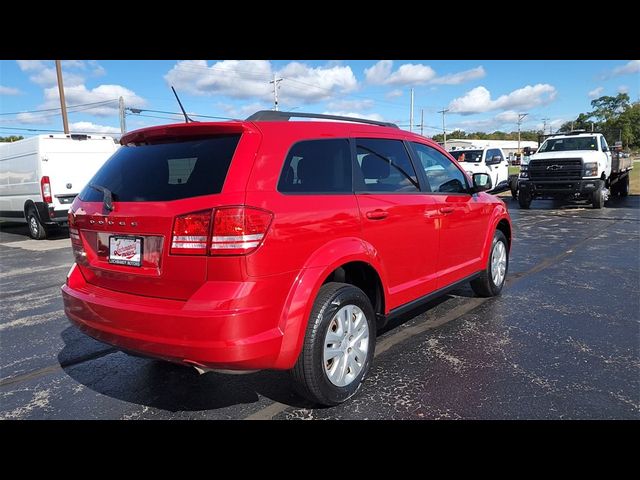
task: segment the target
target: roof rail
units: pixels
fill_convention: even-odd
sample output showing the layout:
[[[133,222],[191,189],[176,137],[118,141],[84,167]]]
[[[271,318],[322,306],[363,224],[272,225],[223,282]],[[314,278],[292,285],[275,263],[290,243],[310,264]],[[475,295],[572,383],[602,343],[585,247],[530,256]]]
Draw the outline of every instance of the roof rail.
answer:
[[[270,110],[263,110],[255,113],[247,118],[246,121],[288,121],[291,117],[300,118],[323,119],[343,121],[362,123],[388,127],[395,128],[399,128],[396,124],[392,123],[359,118],[321,114],[297,112],[274,111]]]

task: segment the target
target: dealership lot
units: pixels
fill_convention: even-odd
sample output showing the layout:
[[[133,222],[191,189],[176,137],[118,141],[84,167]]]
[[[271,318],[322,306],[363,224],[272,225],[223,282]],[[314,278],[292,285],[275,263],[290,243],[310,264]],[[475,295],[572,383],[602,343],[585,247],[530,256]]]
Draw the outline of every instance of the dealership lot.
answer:
[[[200,376],[190,368],[129,356],[82,334],[66,320],[59,291],[73,258],[66,231],[46,241],[29,240],[26,226],[4,225],[0,234],[0,297],[3,305],[0,332],[0,419],[128,419],[151,418],[178,419],[269,419],[314,418],[361,419],[526,419],[613,418],[640,419],[640,195],[623,199],[613,199],[603,211],[576,205],[557,206],[551,201],[537,201],[530,210],[519,210],[515,201],[505,198],[514,222],[514,242],[507,284],[501,298],[474,298],[470,288],[461,289],[390,325],[379,337],[375,364],[359,395],[345,404],[331,409],[315,409],[291,391],[287,372],[260,372],[243,375],[211,373]]]

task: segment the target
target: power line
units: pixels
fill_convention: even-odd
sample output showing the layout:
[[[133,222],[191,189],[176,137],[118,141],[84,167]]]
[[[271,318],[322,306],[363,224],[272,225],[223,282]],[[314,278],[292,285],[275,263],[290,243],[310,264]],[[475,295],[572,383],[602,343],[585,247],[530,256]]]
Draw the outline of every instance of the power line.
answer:
[[[36,110],[15,112],[7,112],[9,113],[4,112],[0,113],[0,115],[16,115],[28,113],[32,113],[49,112],[53,111],[58,112],[61,110],[61,106],[56,108],[53,108]],[[118,101],[118,99],[114,99],[110,100],[107,100],[96,102],[87,103],[74,105],[72,106],[67,106],[67,109],[92,105],[96,105],[105,104],[113,102]]]

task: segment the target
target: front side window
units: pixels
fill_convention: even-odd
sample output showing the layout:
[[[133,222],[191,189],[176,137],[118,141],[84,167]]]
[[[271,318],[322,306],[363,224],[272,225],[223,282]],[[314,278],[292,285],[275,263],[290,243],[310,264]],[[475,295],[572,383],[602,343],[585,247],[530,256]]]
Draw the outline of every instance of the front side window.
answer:
[[[350,146],[348,139],[324,139],[298,142],[291,148],[285,160],[278,185],[278,191],[285,193],[352,193],[352,172]]]
[[[602,136],[601,139],[601,143],[602,151],[608,151],[608,146],[606,140],[604,136]]]
[[[464,175],[449,158],[433,148],[419,143],[413,143],[417,155],[421,163],[428,181],[431,192],[438,193],[467,193],[467,182]]]
[[[455,150],[450,152],[449,153],[459,162],[468,162],[477,163],[481,162],[482,158],[483,150]]]
[[[375,192],[397,192],[408,193],[420,191],[417,176],[403,142],[398,140],[378,139],[356,139],[357,164],[359,168],[359,182],[358,191]]]

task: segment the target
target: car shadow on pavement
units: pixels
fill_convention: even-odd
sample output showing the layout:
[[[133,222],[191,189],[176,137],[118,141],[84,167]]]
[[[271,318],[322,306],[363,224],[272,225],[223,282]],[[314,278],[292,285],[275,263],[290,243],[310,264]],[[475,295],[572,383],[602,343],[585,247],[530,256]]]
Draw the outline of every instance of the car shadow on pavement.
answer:
[[[66,352],[77,339],[78,331],[75,327],[68,327],[61,334],[65,347],[58,353],[58,360],[66,374],[76,381],[88,388],[103,395],[127,402],[173,412],[193,412],[222,409],[244,404],[252,404],[260,401],[260,397],[265,397],[273,401],[300,408],[313,408],[312,404],[295,393],[293,389],[293,382],[286,371],[264,371],[242,374],[231,374],[210,372],[200,375],[192,368],[163,361],[137,357],[118,351],[85,362],[77,363],[70,362]],[[235,418],[253,413],[251,409],[242,407],[222,416],[230,415]],[[91,357],[90,351],[84,356]]]
[[[30,238],[28,227],[26,223],[4,222],[0,222],[0,231],[6,233],[24,236],[25,238]],[[52,227],[47,236],[47,240],[56,240],[65,238],[69,238],[69,231],[67,227]]]

